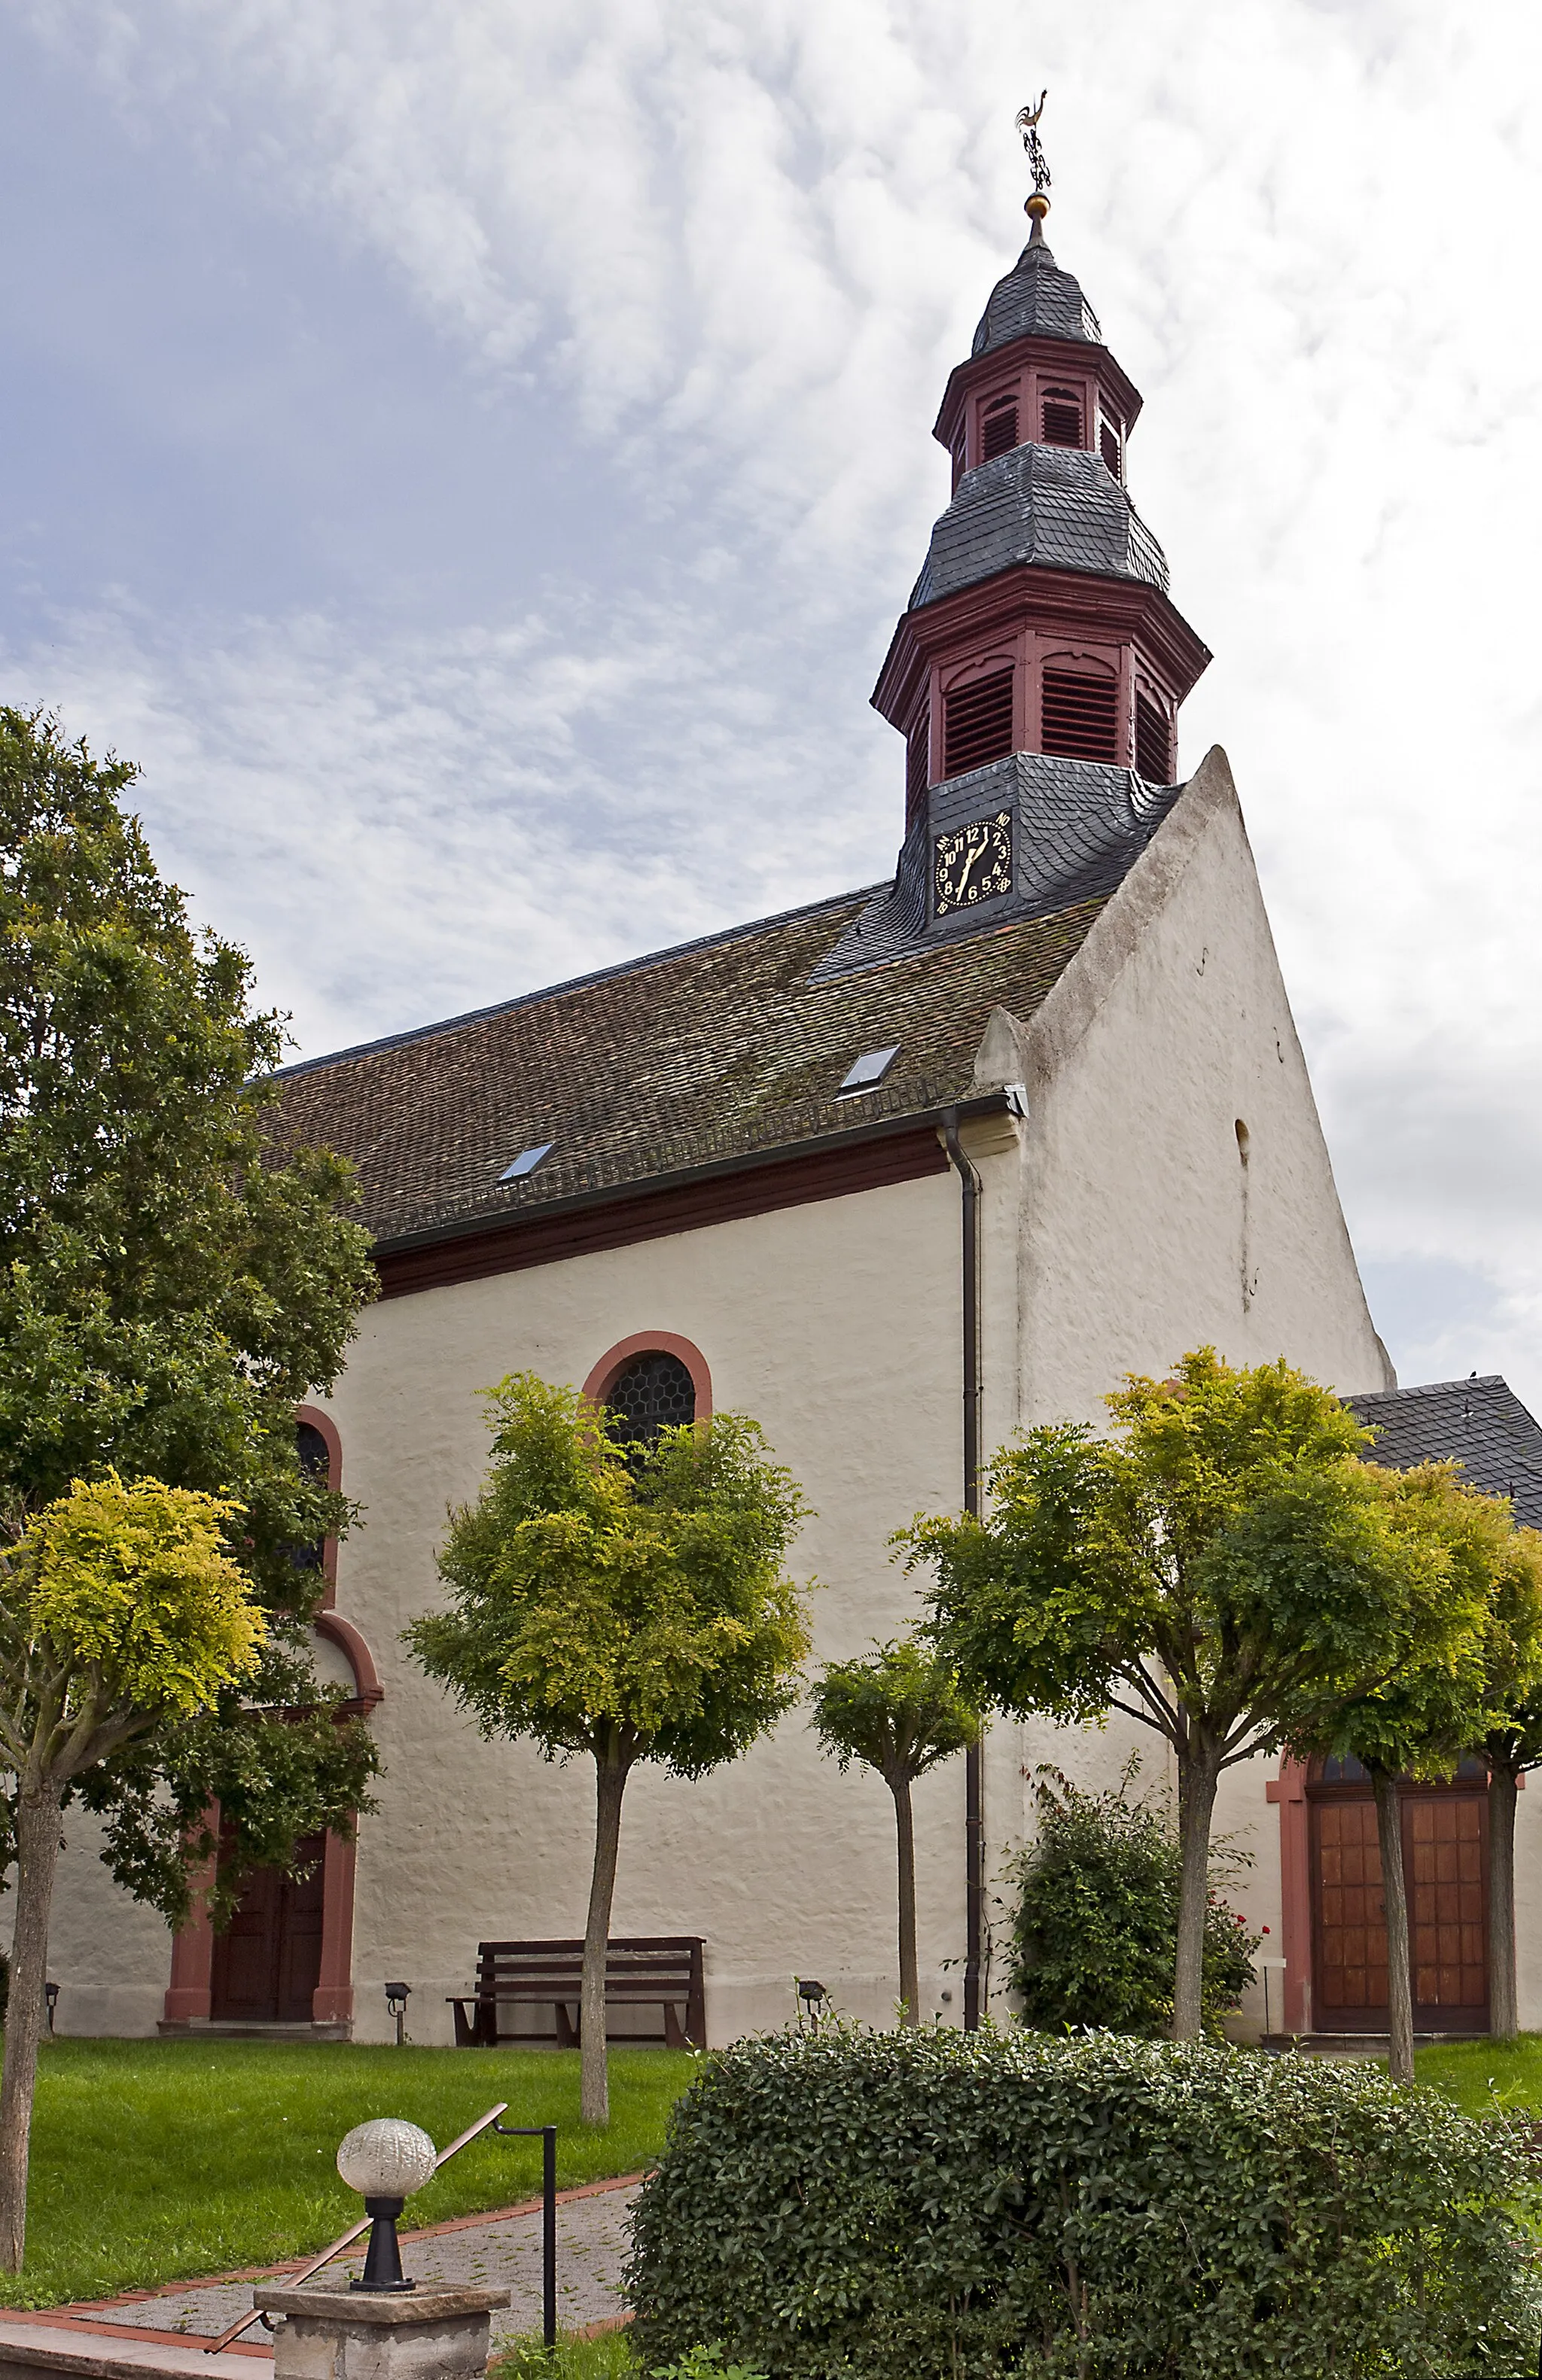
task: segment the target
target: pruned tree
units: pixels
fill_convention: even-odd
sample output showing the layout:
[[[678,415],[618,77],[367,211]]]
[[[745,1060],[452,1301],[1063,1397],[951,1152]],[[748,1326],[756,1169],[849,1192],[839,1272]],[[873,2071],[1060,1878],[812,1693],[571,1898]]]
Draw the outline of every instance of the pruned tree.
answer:
[[[104,1480],[81,1485],[32,1518],[0,1568],[0,1757],[15,1780],[16,1914],[0,2087],[0,2267],[19,2272],[24,2253],[31,2118],[46,1978],[50,1916],[65,1795],[81,1778],[163,1723],[208,1712],[222,1693],[250,1680],[259,1664],[265,1626],[245,1580],[223,1548],[232,1503],[144,1478],[126,1485],[110,1472]]]
[[[1287,1732],[1293,1750],[1356,1756],[1369,1772],[1376,1802],[1389,1972],[1389,2071],[1398,2082],[1414,2080],[1413,1998],[1410,1928],[1403,1864],[1400,1778],[1436,1779],[1450,1775],[1462,1755],[1503,1725],[1499,1690],[1526,1695],[1539,1682],[1534,1616],[1520,1610],[1536,1591],[1535,1549],[1518,1542],[1508,1500],[1487,1496],[1462,1482],[1458,1463],[1443,1462],[1374,1474],[1392,1527],[1410,1553],[1389,1658],[1328,1694],[1303,1694]]]
[[[810,1637],[804,1603],[782,1568],[805,1507],[789,1474],[771,1460],[757,1425],[737,1415],[661,1432],[649,1447],[622,1448],[608,1433],[604,1414],[575,1392],[520,1373],[487,1392],[494,1463],[478,1501],[454,1512],[438,1563],[452,1606],[411,1623],[403,1638],[426,1671],[445,1683],[488,1737],[531,1738],[553,1760],[581,1753],[595,1763],[595,1835],[582,1966],[581,2107],[586,2123],[608,2122],[606,1967],[625,1784],[638,1762],[655,1762],[679,1777],[697,1778],[740,1756],[791,1705]]]
[[[994,1459],[986,1515],[921,1519],[897,1537],[909,1565],[935,1565],[925,1633],[955,1668],[963,1692],[982,1705],[1083,1723],[1119,1710],[1170,1743],[1178,1770],[1181,1871],[1172,2033],[1180,2040],[1199,2038],[1210,1830],[1218,1779],[1227,1768],[1279,1747],[1303,1697],[1344,1692],[1346,1680],[1378,1680],[1395,1658],[1417,1545],[1393,1525],[1382,1476],[1356,1458],[1367,1435],[1334,1395],[1281,1361],[1237,1370],[1205,1348],[1185,1355],[1165,1381],[1132,1376],[1107,1400],[1116,1425],[1111,1441],[1069,1422],[1036,1428]]]
[[[1500,1548],[1487,1640],[1486,1694],[1491,1723],[1475,1749],[1488,1762],[1488,1902],[1489,2032],[1501,2040],[1513,2041],[1519,2030],[1516,1982],[1514,1850],[1517,1791],[1522,1775],[1542,1767],[1542,1533],[1514,1526]]]
[[[922,1775],[978,1740],[979,1717],[961,1694],[953,1670],[944,1659],[909,1641],[878,1645],[873,1657],[826,1665],[813,1689],[814,1723],[822,1745],[844,1772],[854,1758],[877,1772],[888,1786],[895,1804],[898,1862],[898,1939],[901,2022],[914,2027],[919,2022],[914,1843],[912,1786]]]

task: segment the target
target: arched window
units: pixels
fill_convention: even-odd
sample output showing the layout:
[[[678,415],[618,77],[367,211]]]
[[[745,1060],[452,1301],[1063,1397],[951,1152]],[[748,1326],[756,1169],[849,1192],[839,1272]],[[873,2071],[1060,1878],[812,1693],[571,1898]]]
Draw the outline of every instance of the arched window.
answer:
[[[691,1371],[678,1355],[656,1348],[634,1354],[610,1385],[606,1401],[611,1434],[624,1443],[651,1445],[665,1427],[688,1426],[696,1419],[696,1389]]]
[[[1015,448],[1019,443],[1018,429],[1019,410],[1015,394],[997,397],[988,404],[982,418],[981,460],[987,460]]]
[[[1010,663],[966,680],[946,693],[944,700],[944,777],[951,778],[1010,755],[1013,750],[1013,670]]]
[[[906,764],[906,813],[907,826],[912,823],[924,806],[929,779],[930,705],[924,707],[912,727],[907,741]]]
[[[1135,701],[1135,766],[1138,773],[1152,783],[1166,784],[1171,782],[1171,725],[1162,709],[1145,693],[1137,691]]]
[[[1110,763],[1118,760],[1118,686],[1113,674],[1097,674],[1088,668],[1046,665],[1043,674],[1041,713],[1041,749],[1047,754]]]
[[[342,1462],[341,1446],[337,1427],[329,1416],[314,1408],[301,1408],[296,1415],[296,1447],[301,1470],[310,1478],[337,1493],[341,1488]],[[337,1540],[330,1536],[293,1549],[290,1558],[297,1569],[324,1572],[326,1583],[325,1603],[331,1603],[337,1575]]]
[[[1064,388],[1051,388],[1044,392],[1041,407],[1042,443],[1080,448],[1083,444],[1082,403],[1078,394]]]

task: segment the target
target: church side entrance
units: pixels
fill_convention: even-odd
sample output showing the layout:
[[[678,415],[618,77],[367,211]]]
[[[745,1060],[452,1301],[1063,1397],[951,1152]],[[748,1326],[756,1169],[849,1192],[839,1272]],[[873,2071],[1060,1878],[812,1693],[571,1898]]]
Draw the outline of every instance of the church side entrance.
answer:
[[[1405,1784],[1401,1790],[1402,1852],[1410,1925],[1414,2029],[1432,2034],[1482,2034],[1488,2026],[1487,1909],[1487,1776],[1481,1762],[1465,1761],[1454,1780],[1439,1785]],[[1385,2032],[1388,2022],[1388,1960],[1376,1809],[1369,1778],[1359,1761],[1345,1757],[1315,1764],[1307,1781],[1312,1909],[1314,2026],[1320,2032]]]
[[[211,2017],[216,2021],[257,2022],[310,2022],[322,1966],[325,1836],[320,1833],[299,1843],[296,1859],[306,1871],[297,1877],[268,1867],[253,1872],[227,1931],[214,1937],[211,1972]]]

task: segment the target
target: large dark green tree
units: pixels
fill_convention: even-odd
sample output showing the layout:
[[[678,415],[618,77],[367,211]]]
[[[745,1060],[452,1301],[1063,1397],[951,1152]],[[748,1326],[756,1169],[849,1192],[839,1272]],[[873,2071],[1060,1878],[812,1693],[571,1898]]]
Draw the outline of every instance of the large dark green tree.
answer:
[[[53,720],[0,709],[0,1533],[11,1540],[75,1483],[118,1474],[211,1494],[231,1504],[226,1544],[266,1621],[260,1669],[196,1711],[174,1713],[92,1769],[77,1790],[105,1819],[105,1858],[117,1878],[176,1922],[187,1912],[190,1872],[210,1855],[202,1815],[216,1798],[240,1848],[220,1876],[226,1905],[246,1861],[288,1861],[300,1835],[349,1822],[374,1765],[367,1730],[344,1722],[317,1685],[305,1647],[323,1577],[294,1551],[346,1526],[349,1510],[298,1462],[294,1404],[335,1381],[357,1314],[374,1288],[367,1235],[349,1217],[350,1172],[333,1153],[281,1146],[271,1075],[284,1050],[284,1020],[253,1007],[251,962],[234,946],[190,926],[183,895],[159,875],[141,825],[123,805],[135,770],[66,741]]]

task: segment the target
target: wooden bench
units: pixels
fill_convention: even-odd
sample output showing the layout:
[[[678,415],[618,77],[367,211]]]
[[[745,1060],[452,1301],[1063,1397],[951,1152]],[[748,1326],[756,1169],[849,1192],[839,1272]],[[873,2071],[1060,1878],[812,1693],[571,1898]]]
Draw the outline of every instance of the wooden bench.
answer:
[[[475,1995],[451,1998],[457,2046],[496,2046],[501,2042],[548,2042],[568,2049],[579,2045],[582,1944],[581,1940],[483,1942],[479,1945]],[[612,1938],[607,1947],[606,1987],[607,2009],[618,2004],[655,2004],[662,2009],[663,2031],[644,2034],[611,2032],[607,2023],[607,2039],[618,2045],[658,2042],[674,2048],[705,2047],[703,1942],[700,1937]],[[504,2023],[504,2012],[531,2005],[549,2005],[555,2014],[555,2032]]]

